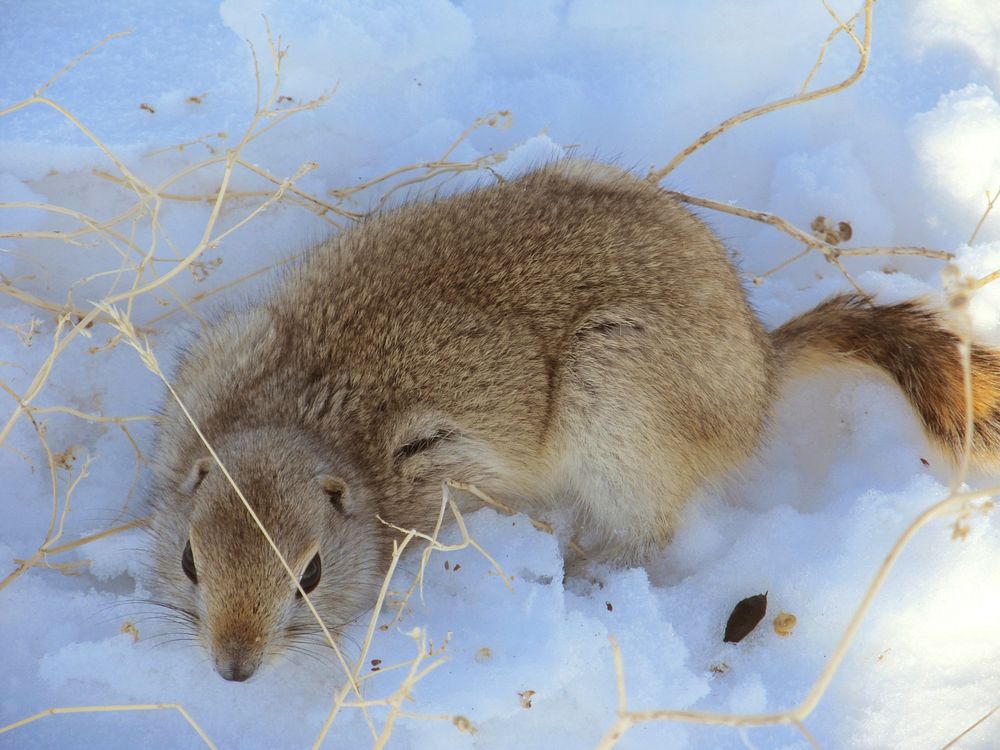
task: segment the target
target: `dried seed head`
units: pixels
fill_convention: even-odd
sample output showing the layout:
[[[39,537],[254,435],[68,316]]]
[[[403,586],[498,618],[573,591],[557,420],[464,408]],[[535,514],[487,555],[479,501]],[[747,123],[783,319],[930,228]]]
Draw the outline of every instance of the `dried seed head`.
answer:
[[[779,636],[786,637],[791,635],[797,623],[797,619],[795,615],[790,613],[782,612],[776,616],[773,622],[773,629]]]

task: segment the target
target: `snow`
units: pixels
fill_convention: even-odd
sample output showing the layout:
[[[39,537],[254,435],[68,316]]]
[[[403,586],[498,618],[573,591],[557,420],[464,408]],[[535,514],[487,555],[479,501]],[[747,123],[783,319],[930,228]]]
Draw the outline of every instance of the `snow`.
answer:
[[[567,152],[610,160],[640,172],[665,162],[701,133],[736,112],[797,91],[833,25],[821,3],[796,0],[601,3],[590,0],[360,2],[185,2],[7,4],[0,29],[0,109],[24,99],[69,61],[112,31],[134,30],[96,51],[47,90],[150,185],[235,143],[253,115],[255,77],[245,38],[253,42],[271,82],[263,15],[289,48],[281,93],[302,102],[336,89],[328,104],[290,119],[248,146],[245,157],[281,180],[313,160],[320,165],[296,184],[317,196],[444,153],[476,118],[510,109],[511,127],[480,127],[451,156],[466,161],[512,149],[494,171],[507,177]],[[425,716],[466,716],[477,732],[462,732],[450,721],[399,717],[390,748],[587,748],[615,724],[618,700],[610,635],[620,644],[630,708],[769,713],[797,706],[819,676],[887,552],[914,518],[947,495],[951,472],[927,443],[900,393],[877,375],[845,369],[794,382],[780,403],[767,443],[729,486],[701,491],[672,545],[644,569],[600,569],[598,582],[564,578],[556,539],[488,508],[466,518],[471,534],[514,580],[511,590],[475,549],[431,555],[422,600],[415,595],[401,623],[376,633],[369,656],[384,667],[366,680],[366,698],[390,697],[406,671],[386,668],[416,655],[412,629],[422,628],[441,665],[417,683],[404,709]],[[853,224],[852,245],[921,245],[955,252],[962,272],[978,278],[1000,268],[1000,216],[990,216],[969,244],[990,193],[1000,188],[1000,10],[992,0],[919,0],[876,5],[872,63],[861,83],[832,97],[749,121],[698,151],[665,181],[671,188],[780,215],[804,228],[819,214]],[[0,727],[55,706],[180,703],[220,748],[308,748],[319,734],[342,678],[330,651],[289,655],[243,685],[220,680],[199,647],[154,618],[142,532],[134,530],[54,555],[51,562],[89,561],[74,577],[35,567],[0,591]],[[952,540],[951,519],[932,521],[905,548],[825,696],[805,723],[822,748],[941,747],[993,707],[1000,692],[1000,535],[995,514],[975,514],[963,541]],[[0,118],[0,202],[55,204],[104,220],[132,207],[135,195],[93,172],[118,173],[114,165],[63,116],[39,104]],[[141,481],[133,490],[135,450],[119,426],[38,412],[53,451],[76,454],[56,475],[61,499],[89,456],[89,474],[75,487],[62,544],[143,515]],[[91,302],[133,283],[101,272],[117,269],[129,243],[150,248],[149,225],[124,222],[114,243],[0,237],[0,278],[42,299],[87,311]],[[149,415],[162,399],[162,386],[126,345],[107,346],[115,331],[99,323],[68,346],[33,405],[107,415]],[[36,551],[50,523],[52,491],[47,459],[30,421],[21,418],[0,449],[0,578]],[[180,713],[169,710],[51,716],[0,735],[0,748],[205,746]],[[201,282],[185,271],[171,286],[185,298],[213,290],[308,247],[331,231],[328,224],[297,205],[282,202],[228,237],[202,260],[222,260]],[[50,312],[0,294],[0,380],[23,395],[50,352],[56,325]],[[746,729],[661,721],[637,726],[621,739],[619,748],[809,748],[793,726]],[[748,287],[755,307],[772,327],[849,286],[834,268],[813,254]],[[941,261],[884,256],[844,260],[857,281],[887,303],[920,295],[941,302]],[[699,210],[723,236],[748,274],[759,276],[801,250],[792,239],[756,223]],[[197,246],[212,206],[208,202],[163,202],[156,272]],[[738,646],[721,642],[725,620],[737,600],[768,591],[766,620]],[[0,208],[0,232],[76,230],[74,217],[23,207]],[[980,289],[969,308],[978,337],[999,343],[1000,283]],[[323,747],[358,749],[374,742],[359,710],[344,708]],[[163,365],[197,323],[180,312],[156,324],[151,343]],[[813,85],[833,84],[854,69],[858,51],[841,33]],[[170,187],[179,194],[209,195],[222,175],[218,163]],[[145,323],[172,309],[173,298],[159,290],[136,300],[132,320]],[[1000,745],[1000,719],[995,716],[962,740],[962,749]],[[263,198],[233,200],[216,231],[236,225]],[[274,185],[237,170],[232,190],[271,191]],[[141,451],[150,450],[153,431],[146,421],[126,424]],[[770,623],[783,610],[798,618],[791,636],[777,636]],[[420,563],[406,556],[393,590],[405,590]],[[381,197],[378,188],[350,199],[348,206],[363,211]],[[357,657],[363,623],[344,642],[347,658]],[[482,175],[460,175],[446,190],[470,188]],[[229,292],[252,297],[266,274]],[[194,306],[209,316],[225,293]],[[984,473],[968,478],[972,488],[992,485]],[[846,19],[858,3],[832,3]],[[16,405],[4,394],[4,423]],[[150,152],[202,139],[180,151]],[[387,710],[370,711],[379,728]]]
[[[981,212],[978,207],[984,194],[995,192],[1000,186],[995,177],[1000,171],[1000,105],[988,87],[971,84],[961,89],[944,94],[932,111],[917,114],[912,118],[908,132],[922,166],[922,177],[935,198],[943,204],[950,204],[972,226]]]

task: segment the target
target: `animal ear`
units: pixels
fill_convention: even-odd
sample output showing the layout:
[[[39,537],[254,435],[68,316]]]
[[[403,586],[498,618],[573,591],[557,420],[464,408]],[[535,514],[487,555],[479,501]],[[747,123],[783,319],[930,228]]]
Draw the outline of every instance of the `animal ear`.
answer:
[[[394,462],[400,462],[426,451],[454,438],[455,434],[453,430],[447,429],[436,429],[428,433],[410,436],[407,440],[397,447],[394,454]]]
[[[181,491],[189,495],[194,493],[200,485],[211,468],[212,460],[210,457],[202,457],[195,461],[187,476],[180,486]]]
[[[317,478],[321,488],[337,511],[349,515],[353,509],[353,497],[348,488],[347,484],[340,478],[336,476],[328,474],[321,474]]]
[[[431,422],[416,425],[408,431],[404,432],[393,449],[392,464],[396,473],[413,478],[420,477],[436,466],[453,462],[462,435],[450,425]]]

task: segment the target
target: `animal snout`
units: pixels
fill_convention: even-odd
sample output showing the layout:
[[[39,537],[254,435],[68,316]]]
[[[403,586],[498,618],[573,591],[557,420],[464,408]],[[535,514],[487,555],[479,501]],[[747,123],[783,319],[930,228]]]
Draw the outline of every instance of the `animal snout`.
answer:
[[[250,663],[244,659],[233,659],[223,662],[216,662],[216,668],[219,674],[225,679],[229,681],[242,682],[246,680],[254,674],[258,665]]]
[[[260,666],[263,658],[263,649],[258,647],[258,643],[251,643],[241,639],[226,639],[217,644],[213,656],[214,666],[219,675],[228,681],[243,682],[253,676]]]

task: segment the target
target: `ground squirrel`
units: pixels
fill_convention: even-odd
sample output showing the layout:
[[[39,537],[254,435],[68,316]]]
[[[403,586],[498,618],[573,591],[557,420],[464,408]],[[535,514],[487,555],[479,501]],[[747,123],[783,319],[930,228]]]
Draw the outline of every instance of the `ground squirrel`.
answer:
[[[961,448],[965,415],[958,342],[933,313],[914,303],[880,307],[856,296],[839,296],[768,334],[754,314],[723,244],[705,224],[655,185],[614,168],[568,161],[455,196],[415,202],[368,218],[311,251],[260,302],[223,314],[188,345],[173,379],[177,393],[272,535],[332,632],[369,610],[390,558],[392,531],[375,518],[427,532],[438,515],[444,478],[467,481],[521,509],[571,508],[594,557],[635,565],[670,540],[691,491],[745,461],[761,440],[783,375],[795,365],[849,358],[879,367],[900,385],[932,437],[953,455]],[[196,630],[223,678],[244,681],[267,659],[318,628],[297,590],[178,406],[168,399],[160,426],[151,485],[155,568],[163,602]],[[993,351],[973,350],[977,456],[1000,443],[997,415],[1000,364]]]

